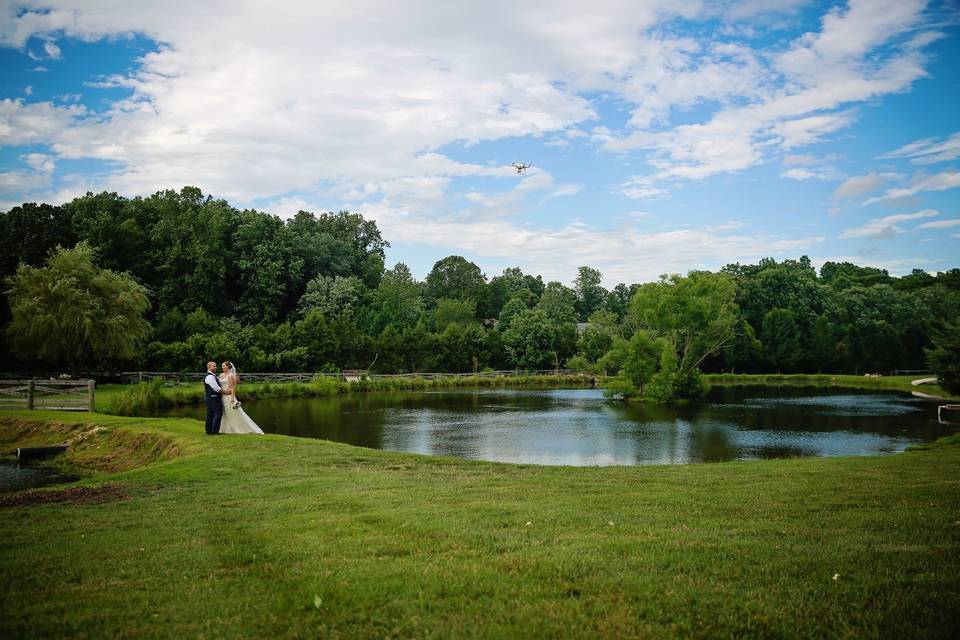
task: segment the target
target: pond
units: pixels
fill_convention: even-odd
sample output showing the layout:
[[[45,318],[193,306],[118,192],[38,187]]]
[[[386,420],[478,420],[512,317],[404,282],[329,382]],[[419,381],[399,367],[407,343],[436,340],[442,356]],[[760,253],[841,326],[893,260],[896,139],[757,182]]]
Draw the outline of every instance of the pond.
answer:
[[[804,456],[868,455],[898,452],[911,444],[933,440],[947,433],[936,421],[936,405],[905,394],[780,388],[716,387],[705,400],[676,408],[644,404],[630,405],[604,399],[599,389],[548,390],[496,389],[354,394],[330,398],[267,399],[244,403],[244,409],[268,433],[326,439],[369,448],[503,462],[578,466],[664,464]],[[203,418],[203,407],[183,407],[167,414]]]
[[[71,474],[52,466],[41,463],[22,465],[15,461],[0,460],[0,493],[12,492],[54,484],[72,482],[79,479],[79,476]]]

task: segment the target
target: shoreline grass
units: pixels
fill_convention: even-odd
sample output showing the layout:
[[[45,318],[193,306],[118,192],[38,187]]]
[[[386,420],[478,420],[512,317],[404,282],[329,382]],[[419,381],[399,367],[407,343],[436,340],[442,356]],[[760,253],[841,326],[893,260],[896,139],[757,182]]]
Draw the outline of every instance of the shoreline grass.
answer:
[[[138,466],[106,471],[93,468],[83,487],[111,487],[119,498],[100,504],[64,502],[0,508],[0,634],[4,637],[328,637],[332,638],[689,637],[716,638],[955,637],[960,629],[960,478],[960,435],[889,456],[800,459],[650,467],[574,468],[500,464],[369,450],[331,442],[276,436],[204,438],[198,421],[55,413],[0,411],[0,446],[49,434],[70,438],[95,433],[78,463],[92,465],[98,446],[128,451]],[[177,453],[158,457],[135,452],[162,437]]]
[[[401,378],[368,380],[352,383],[330,378],[318,378],[311,382],[271,383],[244,383],[238,391],[243,399],[313,397],[385,391],[437,390],[459,388],[543,388],[557,387],[578,388],[593,386],[602,387],[608,378],[589,374],[548,375],[492,378],[477,376],[452,377],[433,380],[419,378]],[[871,377],[835,374],[704,374],[704,379],[712,386],[745,386],[830,388],[872,390],[920,391],[945,400],[960,400],[936,385],[911,386],[916,376]],[[198,383],[171,384],[156,381],[142,384],[105,384],[97,387],[96,405],[99,412],[130,416],[155,414],[163,410],[179,406],[202,404],[202,394]]]
[[[358,382],[348,382],[327,377],[318,377],[309,382],[261,383],[242,383],[237,392],[242,399],[312,397],[325,397],[338,395],[384,391],[411,391],[462,388],[520,388],[587,387],[602,383],[602,377],[585,374],[560,374],[552,375],[501,377],[467,376],[432,379],[416,378],[363,379]],[[130,416],[155,414],[159,411],[178,406],[202,404],[203,398],[199,382],[169,385],[158,379],[148,383],[132,384],[110,384],[98,386],[96,401],[98,411],[118,415]]]
[[[956,396],[952,396],[936,384],[914,386],[910,383],[917,378],[930,376],[886,376],[874,377],[838,374],[704,374],[704,378],[711,386],[770,386],[830,388],[874,390],[893,390],[907,392],[917,391],[947,399],[960,399]]]

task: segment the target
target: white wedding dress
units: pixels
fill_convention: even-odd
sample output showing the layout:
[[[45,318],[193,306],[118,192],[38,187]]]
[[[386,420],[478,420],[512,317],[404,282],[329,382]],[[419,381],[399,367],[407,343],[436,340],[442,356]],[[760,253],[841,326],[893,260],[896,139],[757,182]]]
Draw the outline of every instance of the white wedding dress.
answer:
[[[232,408],[235,397],[233,390],[235,383],[229,374],[221,374],[219,380],[222,387],[230,389],[231,394],[220,396],[223,403],[223,414],[219,434],[264,434],[260,428],[245,412],[242,407]]]

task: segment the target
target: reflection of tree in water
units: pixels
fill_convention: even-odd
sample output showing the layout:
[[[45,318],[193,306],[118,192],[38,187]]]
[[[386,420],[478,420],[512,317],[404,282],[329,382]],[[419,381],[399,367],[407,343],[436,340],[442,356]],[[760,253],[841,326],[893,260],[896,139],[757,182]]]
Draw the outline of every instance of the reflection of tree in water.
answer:
[[[819,394],[808,388],[768,390],[716,388],[707,401],[676,405],[604,401],[597,390],[469,390],[361,393],[329,398],[301,398],[249,401],[244,408],[267,432],[327,439],[364,447],[506,461],[531,461],[548,464],[658,464],[739,459],[873,453],[898,450],[910,442],[936,439],[941,433],[936,426],[934,405],[915,405],[893,394],[859,394],[833,389]],[[179,414],[203,419],[203,407],[177,409]]]

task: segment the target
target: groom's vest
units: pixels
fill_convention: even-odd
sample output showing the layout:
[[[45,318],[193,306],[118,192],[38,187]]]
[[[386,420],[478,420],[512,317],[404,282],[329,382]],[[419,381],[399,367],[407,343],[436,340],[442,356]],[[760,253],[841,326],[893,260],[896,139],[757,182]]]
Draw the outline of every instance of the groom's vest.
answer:
[[[220,396],[218,392],[206,382],[206,376],[210,373],[208,372],[204,374],[203,382],[205,397],[215,397]]]

